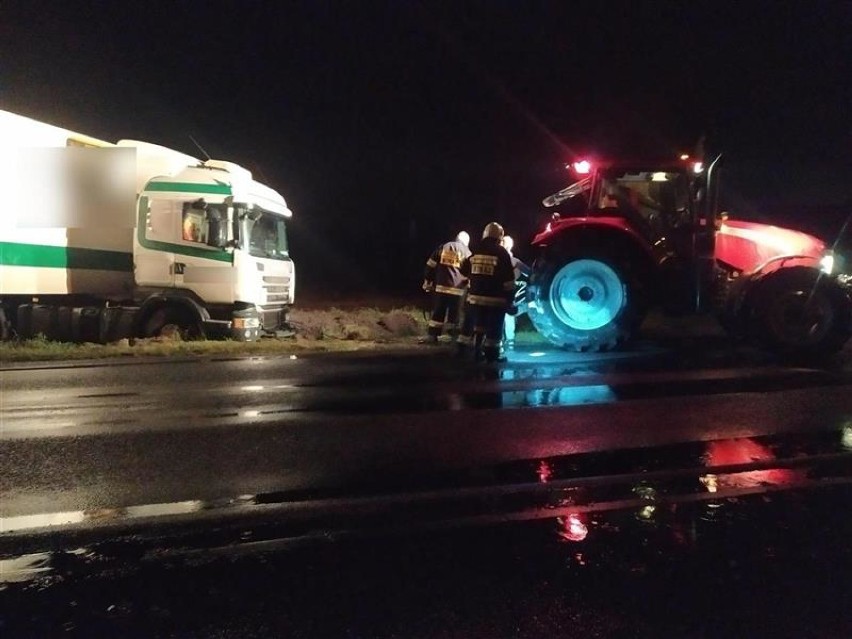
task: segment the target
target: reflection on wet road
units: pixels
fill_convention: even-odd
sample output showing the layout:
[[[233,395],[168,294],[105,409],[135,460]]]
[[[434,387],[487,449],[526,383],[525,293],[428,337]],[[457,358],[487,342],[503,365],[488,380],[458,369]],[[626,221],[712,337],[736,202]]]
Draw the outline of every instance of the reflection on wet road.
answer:
[[[0,460],[7,471],[0,478],[0,541],[87,530],[92,538],[170,521],[184,534],[194,535],[210,521],[230,517],[238,528],[248,521],[263,527],[272,514],[300,524],[295,532],[275,526],[258,535],[293,537],[343,510],[364,515],[367,529],[394,508],[409,524],[437,525],[443,521],[559,517],[580,530],[573,518],[583,512],[636,505],[650,519],[658,505],[648,494],[670,501],[732,495],[783,486],[809,487],[847,481],[848,451],[841,446],[852,423],[851,370],[798,368],[747,359],[722,367],[679,361],[661,350],[649,349],[635,353],[600,356],[518,351],[507,365],[495,368],[461,363],[435,351],[379,356],[358,355],[167,362],[51,368],[34,366],[0,372],[4,389]],[[645,493],[636,495],[639,478],[646,484]]]
[[[850,539],[852,521],[836,504],[850,502],[849,487],[828,489],[812,494],[788,492],[765,496],[568,515],[537,521],[470,528],[319,541],[289,547],[289,552],[149,554],[122,543],[32,554],[1,562],[6,584],[0,585],[0,623],[8,636],[214,637],[518,637],[524,639],[570,636],[599,637],[846,637],[852,627],[852,614],[845,603],[852,595]]]
[[[336,416],[369,415],[388,417],[410,413],[534,407],[568,407],[629,401],[746,393],[764,393],[815,388],[835,388],[841,395],[852,380],[852,369],[825,370],[776,366],[712,368],[684,368],[655,357],[598,356],[566,354],[570,361],[528,362],[522,357],[497,369],[463,366],[448,357],[320,358],[295,360],[270,358],[204,362],[152,363],[130,366],[110,366],[50,369],[42,367],[1,372],[4,420],[0,439],[84,435],[221,426],[304,418],[302,414]]]

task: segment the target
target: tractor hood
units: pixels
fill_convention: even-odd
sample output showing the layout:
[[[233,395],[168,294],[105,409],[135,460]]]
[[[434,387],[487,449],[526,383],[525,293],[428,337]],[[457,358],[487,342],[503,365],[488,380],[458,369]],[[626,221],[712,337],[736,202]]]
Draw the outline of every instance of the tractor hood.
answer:
[[[718,261],[725,264],[738,271],[749,272],[763,270],[769,263],[780,262],[782,257],[798,258],[796,261],[818,265],[825,252],[826,246],[820,239],[805,233],[771,225],[742,221],[724,220],[716,234],[715,256]]]

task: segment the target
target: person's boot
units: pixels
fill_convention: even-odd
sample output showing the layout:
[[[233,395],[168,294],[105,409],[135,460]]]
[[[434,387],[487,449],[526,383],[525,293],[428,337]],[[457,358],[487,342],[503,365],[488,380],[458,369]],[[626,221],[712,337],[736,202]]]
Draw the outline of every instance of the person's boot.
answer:
[[[485,357],[483,348],[484,336],[482,333],[476,333],[474,337],[474,357],[475,361],[482,361]]]
[[[423,344],[427,344],[432,345],[438,343],[438,335],[430,334],[418,340],[418,343]]]
[[[484,351],[485,360],[490,363],[499,363],[506,362],[507,358],[501,352],[500,347],[487,347]]]

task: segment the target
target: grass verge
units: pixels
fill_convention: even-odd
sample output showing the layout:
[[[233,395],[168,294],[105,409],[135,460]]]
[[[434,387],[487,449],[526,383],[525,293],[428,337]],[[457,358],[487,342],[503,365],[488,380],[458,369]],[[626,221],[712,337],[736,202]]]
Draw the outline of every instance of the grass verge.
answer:
[[[240,342],[229,340],[217,340],[181,341],[177,339],[148,339],[105,344],[57,342],[41,338],[0,343],[0,363],[35,361],[54,361],[132,357],[151,357],[281,355],[315,352],[343,352],[372,349],[396,348],[416,345],[417,337],[425,333],[426,322],[422,310],[412,307],[386,309],[372,308],[293,310],[289,318],[297,334],[293,337],[277,339],[265,338],[256,342]]]

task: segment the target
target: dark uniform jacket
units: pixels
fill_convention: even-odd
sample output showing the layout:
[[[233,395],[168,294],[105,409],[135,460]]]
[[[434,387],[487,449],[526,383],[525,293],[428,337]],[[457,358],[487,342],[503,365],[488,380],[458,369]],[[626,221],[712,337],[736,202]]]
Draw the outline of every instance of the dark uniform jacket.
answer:
[[[461,272],[462,263],[472,254],[466,245],[458,241],[449,241],[436,248],[427,261],[424,279],[428,282],[434,283],[434,292],[462,296],[465,292],[467,285],[467,279]]]
[[[470,280],[469,290],[467,301],[471,304],[476,305],[498,307],[508,307],[513,301],[515,289],[515,275],[511,257],[507,251],[500,245],[498,240],[491,238],[485,238],[470,257],[462,265],[462,274],[468,276]]]

